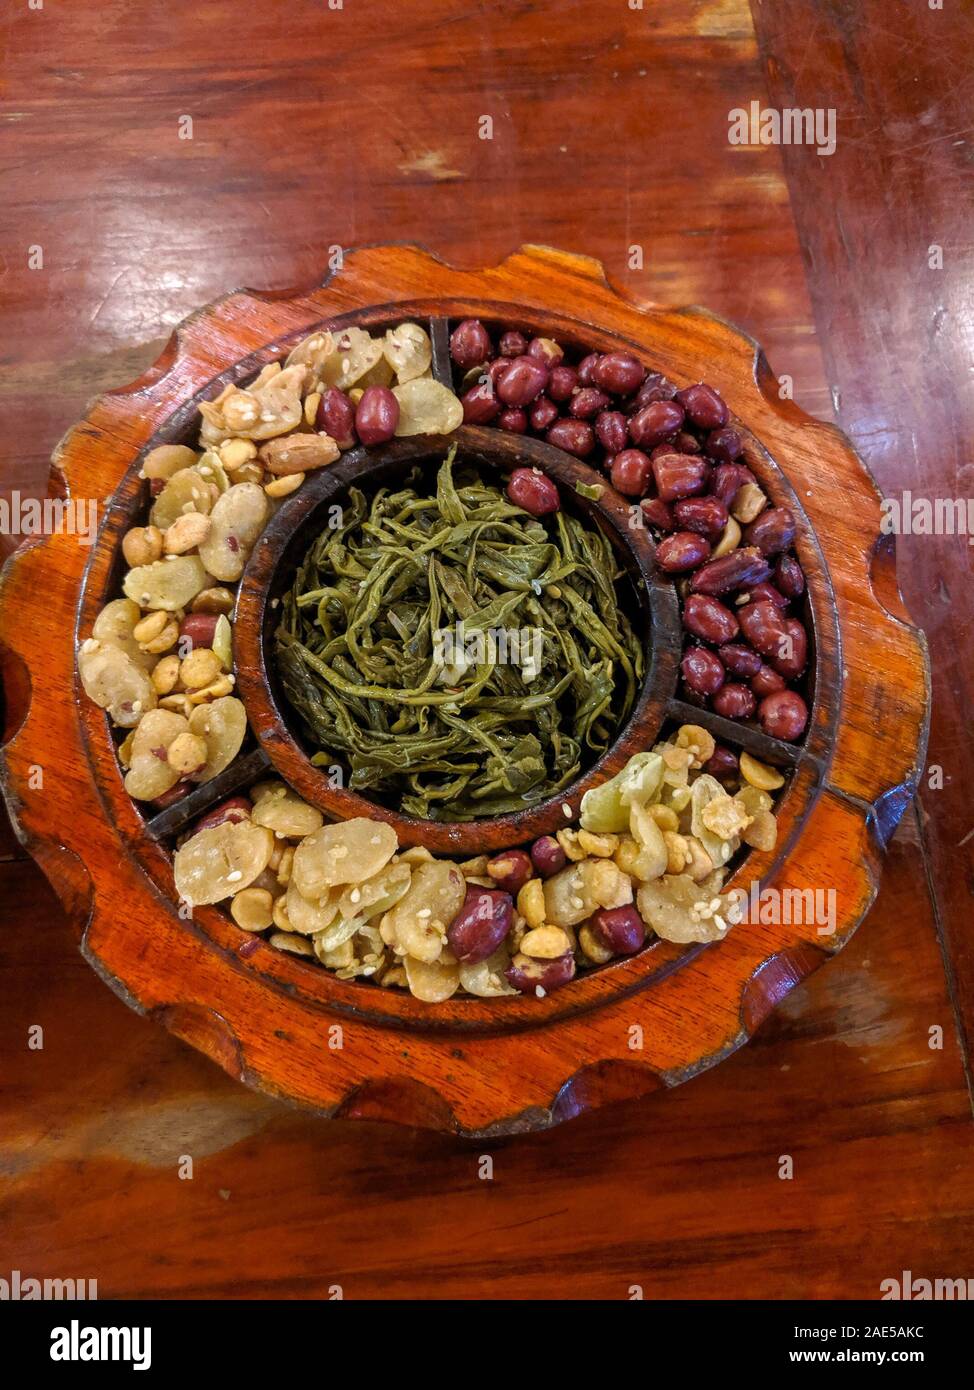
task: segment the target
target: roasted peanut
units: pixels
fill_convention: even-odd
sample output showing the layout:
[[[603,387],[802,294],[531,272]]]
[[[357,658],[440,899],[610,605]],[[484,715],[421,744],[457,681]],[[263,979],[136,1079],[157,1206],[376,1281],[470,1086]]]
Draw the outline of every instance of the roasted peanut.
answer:
[[[233,919],[241,929],[250,932],[261,932],[272,926],[273,918],[274,900],[269,890],[254,887],[242,890],[231,899],[230,909]]]
[[[761,762],[746,752],[742,752],[740,756],[740,768],[741,774],[745,781],[753,787],[763,791],[772,791],[781,787],[784,783],[784,776],[775,768]]]
[[[180,517],[171,524],[164,533],[163,546],[165,554],[181,555],[193,550],[205,540],[212,526],[211,516],[198,512],[191,512]]]
[[[207,760],[207,748],[205,740],[199,736],[187,731],[178,735],[169,746],[167,752],[167,759],[171,767],[183,777],[190,777],[204,768]]]
[[[560,957],[571,949],[571,944],[565,931],[559,927],[542,925],[527,932],[522,939],[519,948],[522,954],[538,959],[552,960]]]
[[[517,908],[520,915],[524,917],[530,926],[535,927],[542,925],[545,920],[545,898],[544,889],[541,879],[534,878],[524,884],[517,896]]]
[[[287,496],[294,492],[302,485],[306,476],[304,472],[300,472],[273,478],[270,482],[264,483],[264,490],[267,496],[277,499]]]
[[[212,648],[194,647],[181,662],[179,674],[183,685],[190,691],[200,690],[218,680],[222,673],[222,663]]]
[[[163,534],[155,525],[132,528],[124,536],[122,542],[123,555],[129,565],[135,567],[150,564],[160,559],[163,552]]]

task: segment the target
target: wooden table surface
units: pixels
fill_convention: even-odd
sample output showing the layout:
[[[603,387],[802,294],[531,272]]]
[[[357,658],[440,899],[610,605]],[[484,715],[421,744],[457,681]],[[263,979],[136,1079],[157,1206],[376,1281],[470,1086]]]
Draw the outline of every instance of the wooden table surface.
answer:
[[[805,409],[849,431],[887,494],[962,498],[974,488],[970,201],[974,178],[974,5],[964,0],[720,0],[495,0],[491,3],[269,0],[259,7],[134,0],[35,6],[24,0],[2,22],[0,483],[3,495],[43,496],[49,451],[95,391],[126,383],[150,365],[180,317],[239,284],[271,289],[315,282],[333,246],[411,239],[464,266],[493,263],[525,240],[599,256],[614,283],[642,300],[704,304],[753,333]],[[935,692],[930,772],[889,853],[880,899],[850,947],[788,1000],[745,1051],[681,1089],[591,1115],[542,1135],[477,1145],[396,1127],[317,1121],[243,1089],[194,1052],[127,1010],[84,965],[51,890],[5,829],[0,856],[0,1272],[96,1278],[102,1296],[299,1297],[476,1297],[657,1297],[877,1297],[885,1277],[974,1277],[974,1177],[967,1055],[974,1033],[972,655],[968,537],[911,536],[899,540],[900,586],[930,641]],[[729,144],[729,112],[750,103],[836,110],[836,151]],[[44,1027],[44,1050],[28,1048],[29,1027]],[[494,1179],[477,1176],[488,1151]]]

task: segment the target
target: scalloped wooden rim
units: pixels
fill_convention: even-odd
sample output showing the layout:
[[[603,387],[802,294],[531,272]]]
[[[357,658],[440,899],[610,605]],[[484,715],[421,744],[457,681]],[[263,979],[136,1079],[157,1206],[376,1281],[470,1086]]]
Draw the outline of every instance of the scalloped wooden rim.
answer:
[[[283,1071],[280,1041],[247,1027],[266,1005],[265,983],[238,956],[233,964],[208,934],[172,932],[172,904],[153,888],[149,900],[164,927],[140,934],[114,927],[112,901],[143,902],[146,882],[92,791],[89,765],[66,769],[48,802],[31,793],[29,772],[53,747],[82,750],[78,708],[58,681],[30,685],[29,706],[16,710],[0,760],[0,775],[17,833],[41,865],[82,933],[83,953],[112,988],[251,1085],[322,1113],[397,1119],[480,1136],[539,1128],[595,1104],[681,1082],[723,1059],[748,1038],[779,998],[849,940],[876,895],[886,805],[898,812],[915,790],[927,737],[929,676],[923,635],[879,601],[872,583],[879,532],[879,490],[843,434],[777,397],[763,352],[755,341],[708,311],[640,305],[610,283],[598,261],[527,245],[494,268],[459,271],[413,246],[358,248],[322,285],[294,292],[237,291],[196,312],[175,329],[155,364],[129,386],[98,395],[55,451],[51,469],[62,496],[84,495],[81,458],[96,436],[102,469],[118,478],[181,400],[200,391],[199,372],[209,361],[217,373],[262,348],[245,329],[275,321],[274,341],[317,320],[355,311],[348,288],[358,304],[488,301],[502,281],[523,313],[557,313],[568,302],[578,326],[622,336],[619,323],[677,379],[694,380],[702,341],[709,341],[706,374],[720,387],[747,360],[748,376],[730,389],[736,413],[794,478],[789,457],[803,456],[798,469],[814,500],[803,499],[831,571],[856,588],[854,603],[843,586],[837,590],[844,662],[850,670],[847,700],[883,690],[872,674],[893,652],[911,678],[896,689],[899,747],[875,723],[854,730],[842,721],[824,787],[774,881],[779,888],[815,882],[816,846],[827,846],[829,867],[845,874],[840,929],[827,943],[797,929],[749,927],[698,953],[682,968],[566,1022],[487,1037],[392,1032],[344,1016],[345,1047],[329,1051],[319,1019],[295,1010],[308,1035],[290,1037]],[[69,537],[32,538],[9,558],[0,581],[0,645],[16,688],[40,648],[74,689],[74,611],[81,574]],[[858,484],[857,506],[825,513],[815,490],[828,497],[829,461],[839,462]],[[114,856],[111,884],[94,880],[85,861],[98,854]],[[629,1028],[644,1028],[643,1052],[629,1050]],[[279,993],[282,1027],[290,1022],[287,993]],[[692,1003],[705,1004],[709,1015],[687,1013],[689,980]],[[50,807],[73,810],[59,828]],[[221,1003],[228,983],[236,989],[231,1009]],[[525,1037],[530,1042],[531,1070],[523,1066]],[[661,357],[660,341],[667,332],[673,339]]]

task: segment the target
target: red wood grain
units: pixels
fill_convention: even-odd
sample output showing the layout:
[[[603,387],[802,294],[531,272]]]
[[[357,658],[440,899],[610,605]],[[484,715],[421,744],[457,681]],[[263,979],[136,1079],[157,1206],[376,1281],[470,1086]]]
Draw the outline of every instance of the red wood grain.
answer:
[[[809,267],[809,282],[839,420],[856,442],[888,497],[960,500],[974,516],[974,480],[969,427],[974,415],[970,291],[974,252],[963,208],[971,204],[974,125],[971,6],[913,5],[893,0],[823,6],[811,0],[754,4],[771,98],[780,106],[835,108],[838,114],[836,154],[824,160],[797,146],[784,153]],[[931,642],[934,700],[927,776],[923,786],[924,838],[968,1051],[974,1042],[974,940],[969,923],[974,864],[974,818],[968,789],[974,784],[974,753],[968,713],[974,696],[974,650],[970,638],[970,588],[974,565],[974,535],[901,535],[896,543],[903,596]],[[808,39],[799,63],[793,37],[797,30]]]

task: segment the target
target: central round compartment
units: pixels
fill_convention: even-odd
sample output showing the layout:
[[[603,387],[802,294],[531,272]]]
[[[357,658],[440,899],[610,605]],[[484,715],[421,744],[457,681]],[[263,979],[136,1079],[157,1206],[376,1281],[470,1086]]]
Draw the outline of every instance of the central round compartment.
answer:
[[[366,815],[395,825],[401,844],[472,854],[511,846],[561,827],[576,817],[583,792],[621,768],[631,754],[654,742],[675,686],[680,643],[677,604],[671,583],[656,576],[651,537],[632,521],[630,504],[586,465],[545,443],[467,426],[454,435],[403,439],[375,449],[349,451],[338,464],[313,476],[278,511],[255,548],[242,581],[234,626],[239,688],[256,735],[276,768],[301,794],[335,819]],[[418,787],[396,773],[394,758],[385,757],[381,770],[364,774],[376,784],[352,791],[344,750],[328,747],[327,729],[337,717],[357,745],[356,725],[376,721],[350,664],[345,662],[336,686],[308,661],[306,643],[317,642],[316,597],[299,610],[287,598],[312,546],[346,520],[352,487],[364,495],[366,514],[374,494],[413,487],[421,497],[435,496],[437,475],[455,443],[454,478],[473,476],[496,490],[516,467],[537,467],[557,484],[565,514],[606,537],[624,574],[615,591],[646,665],[625,721],[618,718],[626,687],[620,672],[602,726],[605,751],[583,758],[570,784],[538,800],[539,793],[493,795],[495,813],[477,816],[475,799],[457,800],[458,817],[422,792],[437,785],[435,776]],[[473,785],[489,787],[504,755],[521,755],[537,786],[539,746],[529,740],[530,723],[516,719],[509,703],[510,722],[494,721],[503,746],[491,757],[486,738]],[[376,727],[392,731],[377,743],[394,752],[396,719],[419,736],[411,746],[422,746],[422,728],[415,713],[425,702],[418,696],[398,707],[386,699]],[[430,686],[431,705],[457,722],[450,691],[441,683]],[[446,655],[464,658],[463,629],[443,634]],[[529,639],[519,635],[513,660],[532,659],[519,645]],[[507,680],[512,693],[531,689],[519,679]],[[315,707],[316,694],[323,691],[326,704]],[[468,748],[464,767],[475,766]],[[473,655],[485,641],[474,637]],[[376,729],[365,731],[372,747]],[[524,512],[524,526],[536,523]]]

